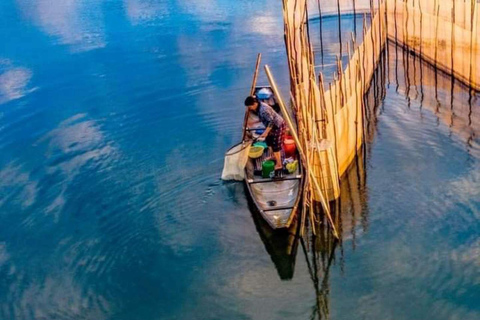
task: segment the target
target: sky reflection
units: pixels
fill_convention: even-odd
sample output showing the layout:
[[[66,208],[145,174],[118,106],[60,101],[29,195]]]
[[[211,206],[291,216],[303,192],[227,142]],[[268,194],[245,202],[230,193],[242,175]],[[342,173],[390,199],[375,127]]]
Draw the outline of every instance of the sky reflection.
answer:
[[[219,181],[225,150],[241,138],[242,103],[250,88],[256,54],[262,51],[263,61],[271,66],[285,99],[289,88],[279,0],[212,1],[110,0],[59,1],[9,0],[0,2],[0,12],[5,49],[0,69],[0,134],[0,316],[1,320],[46,319],[130,320],[135,319],[313,319],[320,300],[328,304],[331,319],[451,319],[456,316],[477,320],[479,312],[475,289],[478,283],[479,158],[476,145],[478,113],[462,98],[443,105],[436,110],[435,90],[425,88],[424,105],[409,84],[395,88],[392,65],[386,99],[374,106],[366,138],[368,150],[342,181],[342,198],[337,208],[344,242],[330,248],[319,237],[307,260],[300,245],[288,253],[270,247],[268,232],[261,231],[248,207],[243,185]],[[336,17],[323,20],[326,62],[330,64],[339,50]],[[341,20],[346,40],[355,25],[352,17]],[[318,55],[318,22],[311,22],[311,31],[317,40],[315,48]],[[314,262],[326,257],[327,262],[313,267]],[[361,30],[361,18],[357,18],[357,30]],[[267,84],[261,73],[258,83]]]
[[[50,0],[16,0],[19,7],[25,18],[31,21],[49,35],[58,38],[61,44],[68,45],[73,52],[83,52],[104,47],[106,43],[104,26],[102,5],[104,4],[104,0],[63,0],[59,2]]]
[[[32,71],[27,68],[22,67],[14,66],[12,62],[8,60],[4,59],[0,59],[0,104],[24,97],[25,95],[34,90],[29,85],[33,75]]]

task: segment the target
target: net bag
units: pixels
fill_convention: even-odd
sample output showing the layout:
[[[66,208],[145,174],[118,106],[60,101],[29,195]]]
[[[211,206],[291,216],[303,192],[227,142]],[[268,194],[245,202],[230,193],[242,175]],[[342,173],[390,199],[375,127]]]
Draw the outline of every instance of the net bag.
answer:
[[[251,146],[251,142],[241,142],[228,150],[225,156],[224,167],[222,174],[222,180],[233,180],[240,181],[245,178],[245,167],[247,163]]]

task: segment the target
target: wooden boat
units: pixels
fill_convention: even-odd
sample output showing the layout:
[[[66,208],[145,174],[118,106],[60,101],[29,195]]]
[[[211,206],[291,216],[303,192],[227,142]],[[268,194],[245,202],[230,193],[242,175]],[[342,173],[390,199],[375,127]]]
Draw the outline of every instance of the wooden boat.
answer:
[[[284,229],[289,228],[295,218],[298,211],[302,196],[304,177],[300,160],[300,156],[296,154],[296,160],[298,160],[298,167],[296,171],[290,174],[285,173],[282,178],[262,178],[261,173],[262,162],[267,158],[271,156],[270,152],[267,148],[264,153],[260,158],[248,160],[245,170],[245,183],[250,197],[258,211],[266,222],[274,229]],[[250,128],[245,126],[244,136],[256,137],[255,131],[264,128],[251,112],[248,117],[247,123],[257,123]],[[276,109],[276,99],[274,95],[267,102]],[[270,87],[256,87],[255,94],[264,88],[268,88],[273,92]],[[283,162],[284,156],[282,151],[282,160]]]

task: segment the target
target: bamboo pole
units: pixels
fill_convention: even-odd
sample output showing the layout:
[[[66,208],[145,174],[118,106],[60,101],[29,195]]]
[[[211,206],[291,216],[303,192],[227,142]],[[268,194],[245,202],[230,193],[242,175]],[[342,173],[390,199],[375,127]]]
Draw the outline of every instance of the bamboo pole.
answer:
[[[301,222],[300,231],[300,235],[303,239],[305,224],[306,215],[307,207],[306,202],[305,199],[302,203],[302,211]],[[305,180],[306,180],[305,184],[308,184],[308,175],[306,175]],[[304,193],[308,192],[304,190]]]
[[[455,46],[455,34],[456,14],[456,0],[452,0],[452,8],[451,17],[452,21],[451,36],[451,65],[452,83],[453,83],[454,64]]]
[[[250,96],[254,94],[256,86],[256,84],[258,76],[259,68],[261,60],[261,53],[258,53],[256,63],[254,74],[250,91]],[[249,111],[247,110],[246,110],[244,118],[242,132],[243,132],[242,137],[242,141],[244,141],[246,137],[246,129],[249,115]]]
[[[342,59],[342,42],[341,25],[341,15],[340,4],[339,0],[337,0],[337,4],[338,18],[338,25],[339,39],[340,49],[339,56],[340,54],[340,59]]]
[[[255,91],[257,81],[261,59],[262,54],[260,53],[258,53],[256,63],[254,75],[252,82],[251,90],[250,91],[250,95],[253,95]]]
[[[282,99],[279,91],[277,87],[276,83],[270,70],[268,65],[265,65],[265,70],[271,86],[277,99],[285,119],[293,137],[298,149],[303,162],[306,166],[308,171],[308,175],[314,187],[320,196],[322,205],[324,212],[328,219],[330,223],[335,237],[337,238],[339,237],[331,216],[329,207],[327,202],[315,176],[309,169],[309,159],[305,156],[306,154],[296,132],[295,127],[285,106]]]
[[[356,9],[356,0],[353,0],[353,7],[354,23],[354,32],[355,36],[357,34],[356,23],[356,14],[357,16]]]
[[[435,8],[435,38],[434,42],[435,46],[434,61],[435,65],[435,69],[437,69],[438,59],[438,39],[439,21],[439,13],[440,7],[439,3],[437,6],[437,0],[435,0],[436,7]]]
[[[394,3],[394,25],[395,43],[397,47],[398,45],[398,32],[397,19],[398,21],[397,12],[397,1],[395,0]]]
[[[317,0],[318,5],[319,17],[319,22],[320,40],[321,52],[322,70],[324,67],[324,59],[323,40],[323,21],[321,5],[321,0]]]
[[[470,80],[469,78],[471,88],[478,87],[480,87],[480,83],[478,83],[478,79],[474,78],[474,69],[476,72],[476,62],[475,64],[476,59],[473,58],[475,51],[476,39],[478,31],[477,28],[477,1],[475,0],[471,0],[471,26],[470,49]]]
[[[322,112],[324,116],[323,118],[324,120],[322,128],[322,134],[324,138],[327,138],[327,126],[329,122],[329,118],[328,120],[326,105],[325,94],[324,82],[323,75],[320,71],[319,78],[319,87],[320,91]]]
[[[435,86],[435,99],[437,103],[436,113],[440,112],[439,111],[439,107],[440,103],[438,97],[438,41],[439,17],[439,10],[440,6],[438,5],[437,4],[437,0],[435,0],[434,14],[435,16],[435,29],[434,50],[434,56]]]
[[[351,64],[352,56],[350,49],[350,43],[348,40],[347,45],[347,49],[349,62],[347,67],[348,69],[348,84],[346,84],[346,92],[347,100],[348,102],[348,98],[352,93],[351,78],[352,80],[351,72],[353,68],[351,68]]]

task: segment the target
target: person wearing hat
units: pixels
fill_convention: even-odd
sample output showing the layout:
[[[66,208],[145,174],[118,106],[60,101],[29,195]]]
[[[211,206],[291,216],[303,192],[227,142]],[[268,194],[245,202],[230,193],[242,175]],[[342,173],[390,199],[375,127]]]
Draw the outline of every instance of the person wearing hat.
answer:
[[[245,101],[245,105],[249,111],[257,115],[265,127],[266,128],[264,132],[257,140],[266,142],[273,152],[275,163],[275,171],[281,173],[283,166],[281,158],[281,152],[286,129],[286,125],[284,120],[272,107],[265,103],[260,101],[254,96],[248,96]]]

